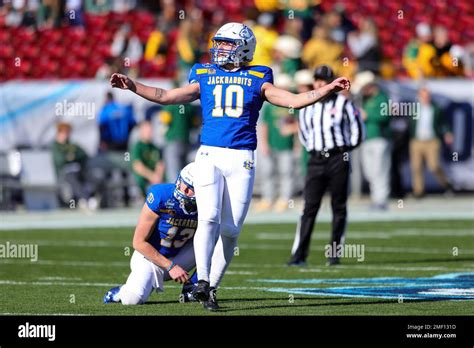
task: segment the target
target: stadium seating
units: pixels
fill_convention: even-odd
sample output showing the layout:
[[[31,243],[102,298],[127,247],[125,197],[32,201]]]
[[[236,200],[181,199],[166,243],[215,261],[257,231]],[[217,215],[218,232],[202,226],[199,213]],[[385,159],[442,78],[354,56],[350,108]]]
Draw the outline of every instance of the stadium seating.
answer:
[[[132,30],[144,45],[155,26],[155,15],[145,11],[132,11],[128,13],[117,13],[111,12],[105,15],[84,14],[85,27],[66,27],[36,31],[24,27],[14,28],[5,26],[5,18],[0,16],[0,81],[16,78],[49,78],[53,77],[68,78],[90,78],[95,76],[97,70],[109,55],[114,33],[125,23],[130,23]],[[463,44],[474,40],[474,28],[471,22],[474,15],[474,8],[468,0],[461,0],[449,3],[445,0],[430,2],[398,0],[390,1],[372,0],[360,2],[349,0],[342,0],[348,16],[354,23],[358,23],[363,16],[373,18],[378,27],[383,55],[392,62],[399,76],[404,76],[401,63],[403,48],[414,35],[414,29],[417,23],[427,20],[431,24],[442,24],[448,28],[452,42],[456,44]],[[245,13],[241,10],[253,5],[252,0],[236,0],[232,1],[212,0],[199,3],[204,11],[212,11],[216,8],[223,8],[227,17],[237,21],[242,20]],[[142,76],[149,77],[155,76],[171,77],[173,69],[156,66],[142,59],[139,64]],[[333,1],[323,0],[321,5],[324,10],[330,10],[334,5]],[[174,55],[177,49],[170,49],[169,54]],[[174,33],[168,33],[172,42]],[[18,64],[19,57],[22,64]]]

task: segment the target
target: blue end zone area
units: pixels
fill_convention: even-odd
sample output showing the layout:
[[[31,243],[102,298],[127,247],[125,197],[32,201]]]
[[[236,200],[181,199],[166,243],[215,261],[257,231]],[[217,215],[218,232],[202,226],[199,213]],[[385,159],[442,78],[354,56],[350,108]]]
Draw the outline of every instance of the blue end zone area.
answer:
[[[391,299],[422,300],[474,300],[474,272],[472,273],[454,273],[439,275],[428,278],[401,278],[397,277],[369,278],[318,279],[260,279],[255,281],[266,283],[287,284],[356,284],[362,285],[367,284],[382,285],[380,286],[360,286],[321,288],[269,288],[265,291],[276,292],[284,292],[293,294],[323,296],[363,297]]]

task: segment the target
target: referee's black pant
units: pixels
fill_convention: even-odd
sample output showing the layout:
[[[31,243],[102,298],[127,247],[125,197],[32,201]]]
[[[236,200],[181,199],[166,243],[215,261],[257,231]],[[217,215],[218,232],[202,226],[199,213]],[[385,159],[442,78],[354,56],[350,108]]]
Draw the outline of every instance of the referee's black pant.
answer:
[[[306,261],[309,251],[311,237],[316,217],[320,207],[321,201],[326,189],[329,189],[331,193],[331,204],[333,216],[332,223],[332,235],[331,246],[334,242],[339,245],[345,232],[347,213],[346,205],[348,196],[349,160],[347,153],[338,153],[331,155],[327,158],[317,153],[312,152],[308,162],[307,174],[305,182],[304,195],[305,200],[303,213],[298,224],[290,262],[295,262]]]

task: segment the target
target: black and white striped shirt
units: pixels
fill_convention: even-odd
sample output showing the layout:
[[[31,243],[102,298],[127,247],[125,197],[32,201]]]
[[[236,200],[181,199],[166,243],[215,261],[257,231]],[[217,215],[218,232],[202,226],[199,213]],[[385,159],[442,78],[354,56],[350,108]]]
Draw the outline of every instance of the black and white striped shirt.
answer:
[[[299,111],[299,137],[301,142],[307,151],[328,151],[332,149],[344,147],[345,149],[350,150],[358,146],[362,142],[364,134],[364,127],[359,112],[355,107],[351,101],[341,94],[337,94],[320,102],[307,106]]]

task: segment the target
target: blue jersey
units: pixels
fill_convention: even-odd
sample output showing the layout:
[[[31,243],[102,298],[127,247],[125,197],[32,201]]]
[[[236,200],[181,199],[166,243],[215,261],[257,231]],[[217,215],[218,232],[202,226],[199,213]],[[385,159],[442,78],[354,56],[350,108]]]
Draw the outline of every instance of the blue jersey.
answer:
[[[195,232],[197,227],[197,214],[187,214],[180,208],[180,204],[173,194],[175,188],[175,184],[157,184],[151,186],[148,191],[146,201],[147,206],[154,212],[160,216],[148,241],[148,242],[154,246],[160,253],[166,257],[174,257],[186,243],[193,238]]]
[[[203,118],[203,124],[201,134],[201,143],[205,145],[240,149],[255,150],[257,145],[256,127],[260,109],[264,100],[261,94],[261,87],[266,82],[273,83],[273,74],[270,68],[263,66],[245,66],[234,72],[229,72],[214,64],[195,64],[190,71],[189,83],[200,83],[200,95]]]

